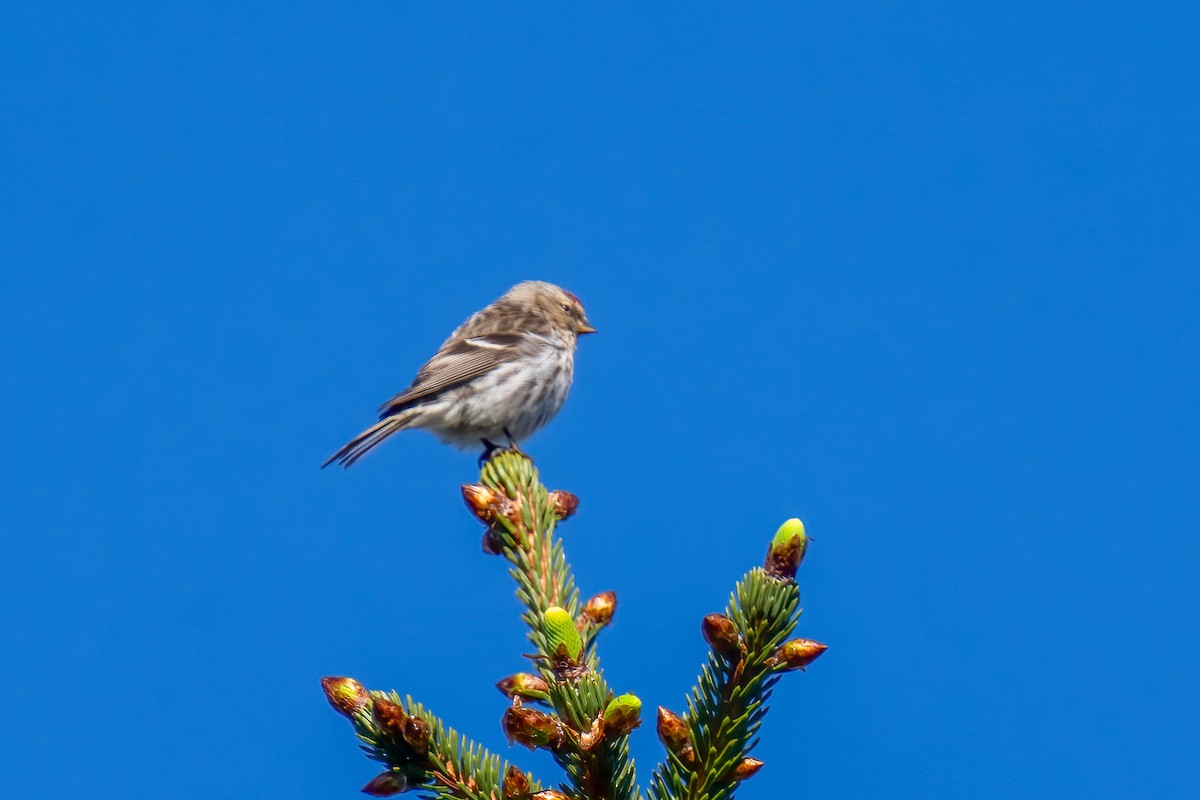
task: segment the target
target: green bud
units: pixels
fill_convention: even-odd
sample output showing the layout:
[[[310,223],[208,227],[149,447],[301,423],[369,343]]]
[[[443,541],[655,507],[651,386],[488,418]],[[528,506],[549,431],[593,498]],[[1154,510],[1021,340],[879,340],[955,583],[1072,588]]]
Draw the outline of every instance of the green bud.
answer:
[[[553,606],[544,612],[542,629],[547,641],[548,650],[551,655],[563,655],[572,660],[578,660],[582,652],[583,646],[582,638],[576,628],[574,620],[566,610],[557,606]]]
[[[807,545],[807,538],[802,521],[794,517],[782,524],[774,536],[763,567],[770,576],[781,579],[793,579],[796,571],[804,556]]]
[[[781,525],[774,536],[772,543],[773,546],[780,546],[798,537],[802,539],[806,536],[803,522],[797,518],[790,518]]]
[[[613,698],[606,707],[604,714],[605,723],[604,727],[606,734],[617,736],[626,735],[640,725],[641,700],[636,696],[628,693]]]

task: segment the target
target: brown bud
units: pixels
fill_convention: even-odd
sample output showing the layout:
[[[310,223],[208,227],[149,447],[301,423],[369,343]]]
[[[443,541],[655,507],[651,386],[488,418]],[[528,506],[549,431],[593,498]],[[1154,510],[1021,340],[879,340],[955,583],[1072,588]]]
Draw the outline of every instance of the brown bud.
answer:
[[[766,661],[767,665],[773,667],[778,671],[783,672],[795,670],[803,670],[817,658],[827,649],[827,645],[808,639],[794,639],[783,644]]]
[[[365,785],[361,791],[369,795],[377,797],[386,797],[403,792],[408,788],[408,783],[402,772],[389,771],[380,774]]]
[[[658,709],[657,730],[660,740],[668,750],[678,754],[684,747],[689,745],[690,732],[687,724],[681,717],[661,705]]]
[[[500,531],[493,527],[489,526],[483,535],[481,542],[481,548],[484,553],[488,555],[499,555],[503,553],[504,537]]]
[[[514,765],[509,765],[504,776],[502,786],[502,795],[505,800],[512,800],[525,796],[529,791],[529,782],[527,776],[518,768]]]
[[[524,699],[543,700],[548,699],[549,686],[547,682],[538,676],[527,673],[516,673],[497,682],[496,687],[504,694],[511,699],[519,697]]]
[[[424,756],[429,751],[430,737],[430,728],[427,722],[417,717],[409,717],[405,722],[402,737],[412,750],[419,756]]]
[[[730,619],[722,614],[709,614],[702,620],[702,631],[705,639],[716,653],[728,660],[735,661],[740,657],[741,652],[740,637],[736,627]]]
[[[334,677],[322,677],[321,683],[330,705],[343,716],[350,717],[367,706],[371,701],[371,697],[363,685],[355,679],[347,677]]]
[[[696,763],[695,751],[693,746],[690,744],[685,744],[680,750],[677,754],[676,754],[683,763],[689,767],[694,767]]]
[[[546,789],[530,795],[530,800],[571,800],[570,796],[558,790],[552,789]]]
[[[385,696],[374,697],[373,716],[380,729],[389,733],[398,738],[402,738],[405,725],[408,718],[401,706]]]
[[[490,521],[493,508],[499,499],[500,495],[490,488],[480,484],[462,484],[461,489],[464,500],[469,509],[484,522]]]
[[[755,775],[764,765],[763,761],[755,758],[747,757],[742,760],[730,773],[730,778],[737,781],[743,781]]]
[[[587,601],[581,613],[581,619],[588,624],[601,627],[609,624],[614,616],[617,602],[616,592],[610,591],[605,591],[594,596]]]
[[[561,725],[555,717],[535,710],[513,705],[506,710],[502,720],[502,726],[510,744],[514,742],[521,744],[532,750],[542,746],[556,751],[562,744],[564,736]]]
[[[490,488],[479,484],[465,484],[461,487],[464,500],[469,509],[484,523],[490,523],[499,517],[503,517],[511,521],[516,522],[517,507],[509,498]]]
[[[554,513],[559,520],[564,520],[573,515],[576,511],[580,502],[578,496],[570,492],[563,490],[554,490],[549,493],[549,500],[554,509]]]

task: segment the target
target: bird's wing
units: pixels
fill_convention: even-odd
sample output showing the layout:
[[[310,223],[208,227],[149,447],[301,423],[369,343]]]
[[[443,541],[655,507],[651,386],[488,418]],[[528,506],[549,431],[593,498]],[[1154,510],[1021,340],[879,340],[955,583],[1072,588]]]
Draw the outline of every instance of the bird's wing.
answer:
[[[447,389],[460,385],[520,356],[519,345],[523,336],[519,334],[491,334],[489,335],[448,341],[419,371],[411,386],[391,399],[380,407],[380,417],[385,418],[434,396]]]

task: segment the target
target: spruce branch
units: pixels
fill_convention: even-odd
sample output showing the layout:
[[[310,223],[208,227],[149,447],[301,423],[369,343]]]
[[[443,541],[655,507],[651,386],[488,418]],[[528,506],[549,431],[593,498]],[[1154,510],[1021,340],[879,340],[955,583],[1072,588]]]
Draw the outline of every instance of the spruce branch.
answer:
[[[352,678],[328,677],[322,683],[331,704],[350,721],[365,753],[387,769],[366,785],[363,791],[376,796],[385,796],[416,788],[424,789],[432,796],[449,800],[501,800],[504,777],[516,768],[454,730],[410,697],[402,701],[396,692],[369,692]],[[540,783],[522,773],[529,791],[539,791]]]
[[[566,729],[563,744],[551,750],[555,759],[566,771],[574,794],[592,800],[634,800],[638,794],[634,765],[628,751],[627,730],[605,729],[605,713],[615,696],[603,677],[595,647],[595,635],[611,618],[616,595],[598,596],[582,607],[572,571],[565,557],[562,539],[555,535],[557,522],[574,512],[579,500],[566,492],[547,492],[527,455],[510,451],[497,454],[483,467],[480,486],[463,487],[468,504],[490,527],[485,537],[485,549],[497,550],[511,564],[509,572],[517,584],[517,597],[525,607],[522,616],[529,629],[528,637],[536,649],[535,664],[549,687],[547,699]]]
[[[535,653],[530,654],[538,674],[514,673],[496,684],[512,703],[501,719],[508,742],[548,751],[568,775],[561,789],[541,788],[539,783],[449,727],[420,704],[392,693],[370,692],[352,678],[325,678],[322,682],[331,705],[350,720],[367,754],[387,768],[362,789],[369,795],[386,796],[417,788],[431,797],[459,800],[640,800],[627,737],[641,722],[641,701],[633,694],[614,695],[599,666],[596,636],[613,618],[617,595],[602,591],[583,604],[555,526],[575,512],[579,499],[566,491],[547,492],[527,455],[504,450],[483,466],[480,484],[462,486],[468,507],[488,526],[483,541],[484,551],[506,558]],[[656,725],[668,758],[653,771],[648,800],[730,800],[739,783],[758,773],[764,763],[750,756],[773,688],[783,673],[804,668],[823,653],[826,645],[806,639],[787,640],[799,618],[799,590],[794,579],[808,542],[801,522],[786,521],[773,538],[764,566],[750,570],[736,585],[724,614],[708,614],[700,628],[711,649],[682,717],[659,707]]]
[[[773,688],[783,672],[803,668],[825,649],[814,641],[803,663],[787,656],[791,643],[784,644],[799,619],[799,589],[793,578],[808,543],[800,520],[788,520],[777,533],[768,552],[765,567],[752,569],[738,583],[723,614],[711,614],[703,620],[702,631],[712,649],[687,702],[686,720],[665,709],[659,709],[658,732],[669,754],[652,776],[649,794],[653,800],[728,800],[740,782],[754,775],[762,766],[762,762],[750,757]]]

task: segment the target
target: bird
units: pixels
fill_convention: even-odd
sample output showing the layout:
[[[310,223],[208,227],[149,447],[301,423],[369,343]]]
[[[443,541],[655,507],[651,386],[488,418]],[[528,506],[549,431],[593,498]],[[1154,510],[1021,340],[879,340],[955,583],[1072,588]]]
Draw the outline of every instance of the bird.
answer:
[[[573,381],[575,352],[579,336],[595,332],[578,297],[558,286],[544,281],[524,281],[512,287],[495,301],[466,319],[418,371],[410,386],[381,405],[378,422],[361,432],[326,461],[322,468],[335,462],[347,468],[395,432],[411,428],[427,430],[444,442],[463,449],[482,444],[481,464],[506,440],[512,450],[547,424],[560,411]]]

